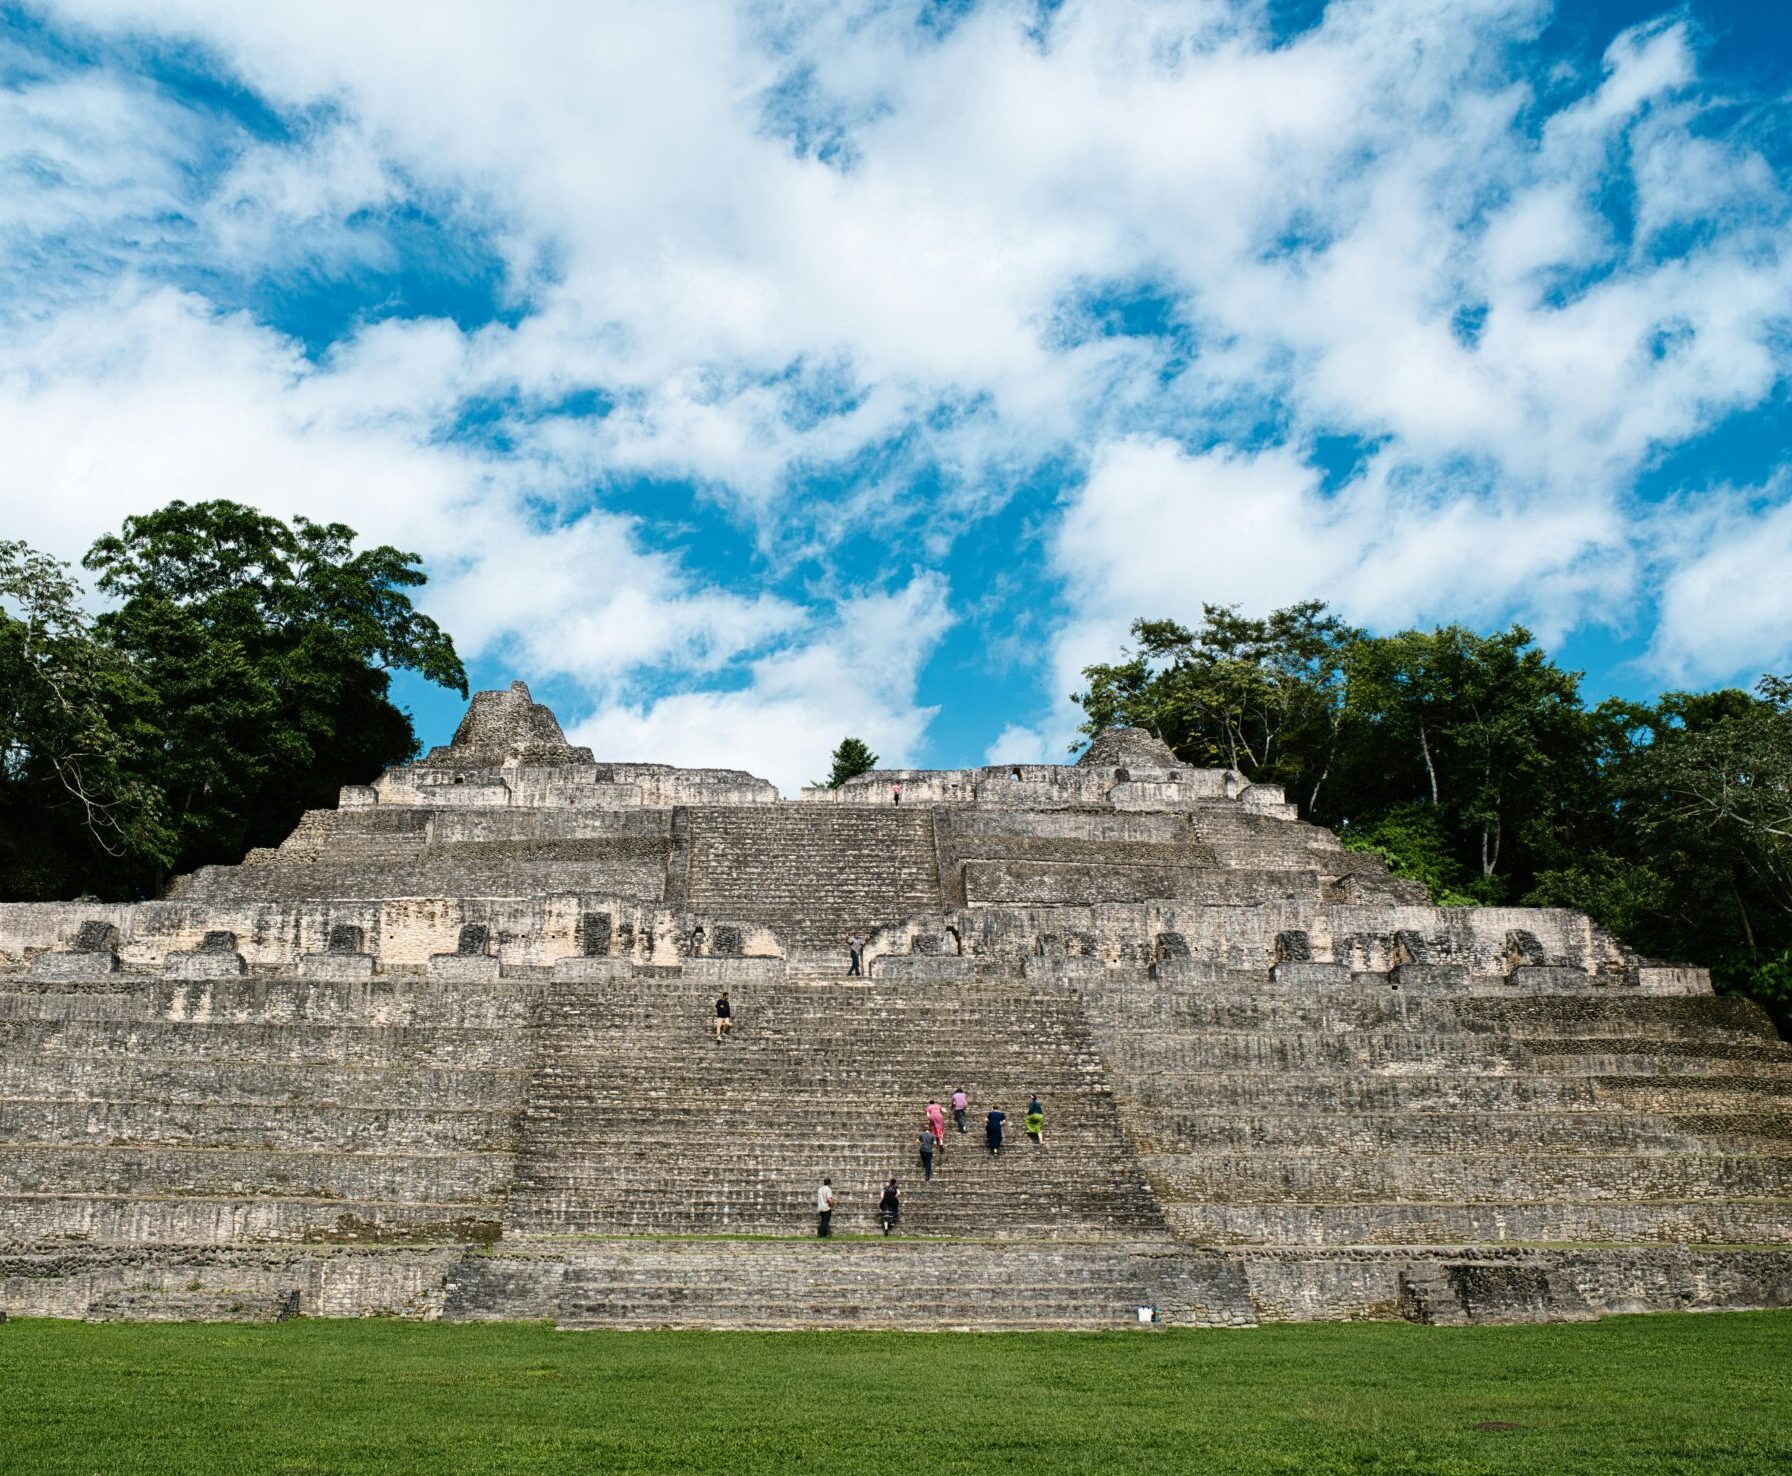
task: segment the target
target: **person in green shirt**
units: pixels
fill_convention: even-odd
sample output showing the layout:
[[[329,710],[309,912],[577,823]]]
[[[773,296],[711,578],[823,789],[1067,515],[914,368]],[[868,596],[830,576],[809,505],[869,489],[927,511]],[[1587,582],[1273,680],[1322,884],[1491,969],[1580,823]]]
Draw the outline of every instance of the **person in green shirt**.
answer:
[[[1029,1101],[1025,1119],[1026,1134],[1035,1144],[1042,1145],[1044,1116],[1042,1104],[1036,1095]]]

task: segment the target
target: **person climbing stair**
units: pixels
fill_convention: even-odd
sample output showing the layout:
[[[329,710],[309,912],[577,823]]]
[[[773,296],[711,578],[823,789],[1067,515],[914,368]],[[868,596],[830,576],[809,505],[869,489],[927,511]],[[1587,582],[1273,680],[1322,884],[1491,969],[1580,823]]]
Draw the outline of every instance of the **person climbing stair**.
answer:
[[[900,1199],[897,1179],[892,1177],[884,1189],[880,1200],[879,1213],[883,1234],[888,1237],[896,1227],[900,1212]]]

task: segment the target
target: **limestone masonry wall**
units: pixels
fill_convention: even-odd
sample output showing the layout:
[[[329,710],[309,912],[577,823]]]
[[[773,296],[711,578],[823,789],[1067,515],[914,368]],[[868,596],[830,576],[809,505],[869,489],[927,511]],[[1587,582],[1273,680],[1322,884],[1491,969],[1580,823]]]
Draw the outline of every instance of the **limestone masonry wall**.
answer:
[[[157,902],[0,905],[0,1312],[97,1318],[272,1320],[296,1314],[555,1319],[562,1326],[1103,1327],[1162,1321],[1239,1327],[1261,1319],[1400,1317],[1430,1322],[1521,1321],[1673,1307],[1792,1306],[1792,1052],[1753,1006],[1714,996],[1704,972],[1644,959],[1569,910],[1442,908],[1236,772],[1192,769],[1135,729],[1099,735],[1078,765],[879,772],[790,800],[748,773],[596,761],[520,685],[476,697],[454,741],[307,816],[282,845],[182,878]],[[922,1107],[962,1086],[973,1109],[924,1180],[916,1151]],[[836,1245],[816,1245],[812,1197],[823,1174],[839,1191]],[[878,1188],[894,1174],[907,1204],[898,1237],[875,1234]],[[981,1114],[998,1105],[1010,1115],[1001,1156],[982,1147]],[[843,937],[868,933],[863,974],[847,977]],[[1021,1131],[1033,1094],[1045,1103],[1044,1144]],[[726,990],[734,1028],[716,1040],[713,1003]]]

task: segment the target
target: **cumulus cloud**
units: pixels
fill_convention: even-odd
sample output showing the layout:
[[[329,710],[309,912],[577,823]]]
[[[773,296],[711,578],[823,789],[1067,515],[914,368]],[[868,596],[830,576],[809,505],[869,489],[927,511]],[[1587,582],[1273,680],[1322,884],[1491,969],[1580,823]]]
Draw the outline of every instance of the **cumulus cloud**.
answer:
[[[471,653],[501,654],[535,675],[572,677],[595,693],[628,694],[642,675],[670,670],[700,676],[804,627],[805,613],[769,595],[738,596],[691,577],[667,554],[644,547],[634,519],[590,508],[568,518],[542,518],[538,505],[567,494],[567,469],[550,457],[501,454],[434,434],[468,368],[468,344],[451,324],[416,320],[378,325],[346,343],[322,366],[242,313],[219,315],[189,293],[126,289],[0,348],[0,440],[5,446],[8,532],[73,559],[98,531],[174,498],[235,497],[279,516],[346,521],[366,536],[422,553],[434,576],[425,601]]]
[[[1682,516],[1675,531],[1689,533],[1669,565],[1660,597],[1660,620],[1648,655],[1656,668],[1674,682],[1701,684],[1740,681],[1745,684],[1764,667],[1777,671],[1792,670],[1792,555],[1792,492],[1782,478],[1770,487],[1744,494],[1726,490],[1713,495],[1703,513]]]
[[[924,745],[927,705],[918,674],[954,616],[981,595],[980,522],[1052,466],[1057,503],[1034,508],[1057,620],[1038,711],[1003,715],[1002,758],[1062,751],[1068,714],[1045,698],[1113,650],[1130,617],[1323,596],[1362,622],[1525,617],[1549,637],[1602,618],[1636,629],[1660,671],[1717,672],[1779,659],[1771,611],[1701,638],[1699,570],[1722,567],[1723,536],[1668,538],[1636,487],[1667,452],[1768,401],[1787,375],[1788,211],[1783,172],[1746,129],[1707,126],[1720,96],[1683,15],[1623,31],[1584,73],[1536,51],[1548,0],[1359,0],[1286,40],[1245,0],[984,0],[947,27],[921,26],[918,3],[391,5],[246,6],[223,0],[46,0],[33,9],[91,45],[97,65],[42,61],[0,97],[0,319],[23,325],[0,349],[0,425],[23,449],[0,491],[41,490],[22,520],[62,551],[155,497],[244,488],[278,511],[330,512],[429,554],[441,582],[431,597],[470,645],[588,694],[587,736],[716,760],[762,710],[772,759],[839,723],[843,662],[873,670],[865,738],[904,755]],[[422,215],[501,262],[493,313],[466,325],[387,311],[375,294],[308,352],[217,286],[308,277],[351,295],[357,276],[411,266],[402,220]],[[611,494],[642,479],[690,483],[759,564],[760,583],[691,569],[653,508]],[[183,45],[278,120],[251,129],[134,71],[142,46]],[[836,573],[849,558],[873,593],[843,600]],[[1341,474],[1321,448],[1343,439],[1362,452]]]
[[[826,777],[830,753],[843,736],[857,736],[869,744],[887,768],[909,763],[935,710],[917,705],[916,675],[952,622],[945,583],[937,575],[920,573],[894,592],[845,598],[829,620],[799,643],[754,661],[749,686],[735,690],[686,692],[637,706],[614,705],[573,726],[571,739],[605,753],[649,754],[662,761],[695,766],[740,767],[770,779],[787,794]]]

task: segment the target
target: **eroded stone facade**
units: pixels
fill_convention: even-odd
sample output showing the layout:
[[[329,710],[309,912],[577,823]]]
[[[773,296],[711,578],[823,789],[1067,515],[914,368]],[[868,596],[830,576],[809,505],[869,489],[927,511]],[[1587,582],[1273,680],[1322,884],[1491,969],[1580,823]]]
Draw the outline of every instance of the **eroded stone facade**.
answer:
[[[1703,972],[1648,962],[1571,911],[1445,908],[1298,817],[1275,788],[1187,765],[1136,729],[1100,735],[1077,765],[878,772],[788,800],[748,773],[595,761],[521,685],[476,697],[454,741],[309,815],[282,846],[183,879],[159,903],[0,907],[0,1310],[65,1316],[269,1318],[300,1314],[553,1318],[568,1326],[1089,1326],[1134,1324],[1139,1305],[1188,1324],[1329,1316],[1522,1321],[1664,1307],[1792,1305],[1792,1055],[1753,1006],[1713,997]],[[923,1105],[958,1088],[1009,1113],[1009,1149],[998,1159],[954,1133],[930,1183],[913,1160]],[[841,1231],[870,1230],[879,1185],[894,1172],[908,1188],[902,1240],[816,1248],[808,1231],[815,1183],[835,1179]],[[1047,1104],[1046,1146],[1028,1144],[1019,1122],[1031,1094]],[[868,978],[847,980],[842,938],[867,931]],[[712,1040],[712,1003],[725,988],[736,1006],[734,1035]]]

